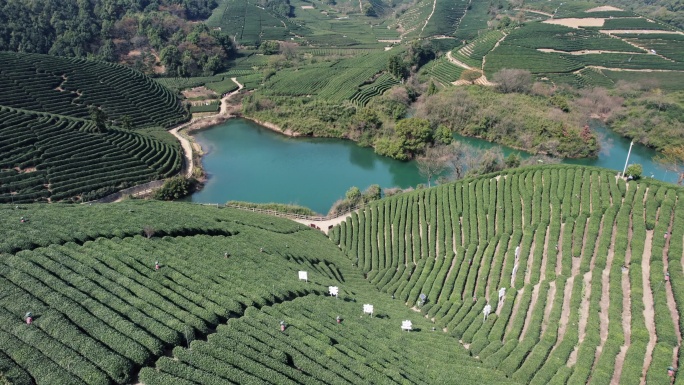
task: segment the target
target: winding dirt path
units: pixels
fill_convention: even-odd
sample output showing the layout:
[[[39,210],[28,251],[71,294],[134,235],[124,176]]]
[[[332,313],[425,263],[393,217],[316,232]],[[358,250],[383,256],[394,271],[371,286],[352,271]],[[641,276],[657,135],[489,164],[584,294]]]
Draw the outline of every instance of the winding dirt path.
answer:
[[[535,250],[537,246],[536,241],[537,229],[533,234],[533,240],[530,248],[528,253],[528,257],[526,262],[525,269],[523,272],[524,276],[523,281],[523,285],[531,284],[531,276],[534,259]]]
[[[536,10],[529,9],[525,8],[519,8],[515,10],[534,13],[542,15],[553,18],[554,15],[549,13]]]
[[[434,0],[433,3],[432,10],[430,14],[426,20],[425,23],[421,29],[421,33],[420,36],[422,36],[422,34],[425,28],[429,22],[434,13],[436,8],[436,4],[437,0]]]
[[[574,284],[575,275],[574,275],[567,279],[565,284],[563,298],[563,302],[561,310],[561,317],[559,321],[558,332],[558,336],[556,342],[551,351],[552,352],[558,347],[563,340],[566,332],[570,315],[570,301]]]
[[[181,130],[198,122],[197,120],[184,123],[170,130],[169,132],[178,139],[182,147],[185,160],[185,165],[182,174],[187,177],[191,177],[194,169],[194,162],[192,154],[192,144],[185,136],[180,133]],[[228,109],[228,101],[245,87],[234,77],[230,79],[238,86],[238,89],[224,96],[221,100],[220,113],[202,118],[201,121],[209,121],[214,118],[221,117],[225,117],[229,116]]]
[[[500,44],[508,35],[506,32],[503,32],[503,36],[496,42],[494,46],[488,53],[489,53],[496,49]],[[484,76],[484,66],[485,68],[487,54],[485,54],[482,59],[482,62],[481,69],[483,72],[483,78]],[[485,81],[489,82],[486,78],[485,76]]]
[[[578,344],[571,353],[567,362],[567,366],[572,367],[576,362],[578,351],[578,346],[583,342],[586,335],[586,328],[588,320],[588,315],[590,304],[589,300],[591,293],[591,283],[592,271],[594,267],[595,252],[590,265],[590,269],[582,276],[583,294],[579,309],[578,332]],[[572,278],[579,278],[581,260],[582,256],[578,257],[572,257]],[[582,253],[586,248],[587,233],[588,231],[587,220],[584,224]],[[565,325],[567,328],[567,320]],[[600,237],[600,230],[599,235],[598,240]]]
[[[235,95],[241,91],[244,87],[241,83],[239,83],[236,77],[232,77],[231,79],[237,86],[238,84],[238,89],[228,94],[221,99],[221,102],[220,115],[228,115],[228,101]]]
[[[584,68],[593,68],[601,70],[617,71],[626,72],[644,72],[648,73],[653,72],[663,72],[672,73],[670,72],[679,73],[684,73],[684,71],[680,70],[660,69],[639,69],[617,68],[613,68],[601,66],[589,65]]]
[[[194,163],[192,153],[192,147],[189,140],[180,134],[179,130],[186,127],[188,124],[183,124],[185,125],[178,126],[169,131],[172,135],[176,137],[179,141],[183,150],[183,154],[185,159],[185,163],[182,172],[183,175],[189,178],[192,174],[194,167]]]
[[[472,67],[471,67],[465,63],[460,61],[452,56],[452,54],[450,50],[446,55],[448,60],[453,64],[454,64],[465,69],[471,70],[474,68]]]
[[[653,230],[647,230],[645,244],[642,259],[643,300],[644,308],[643,312],[646,328],[649,334],[649,341],[646,347],[646,353],[644,359],[641,381],[641,385],[645,385],[645,379],[647,371],[650,366],[652,359],[652,355],[656,342],[656,336],[654,314],[654,301],[653,294],[651,290],[650,275],[650,264],[653,234]]]

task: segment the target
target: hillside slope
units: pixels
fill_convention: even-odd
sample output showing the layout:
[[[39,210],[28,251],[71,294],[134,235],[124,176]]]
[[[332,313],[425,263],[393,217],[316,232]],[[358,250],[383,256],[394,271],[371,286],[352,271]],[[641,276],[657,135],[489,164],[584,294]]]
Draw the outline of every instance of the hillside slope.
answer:
[[[331,240],[345,250],[350,261],[361,268],[375,287],[411,307],[415,306],[480,359],[484,366],[502,371],[516,381],[533,384],[560,383],[585,383],[656,384],[671,383],[666,369],[682,361],[681,343],[684,296],[682,261],[684,237],[684,189],[653,181],[626,183],[607,170],[567,166],[520,168],[500,175],[472,179],[384,199],[352,216],[331,231]],[[485,304],[492,305],[492,314],[482,323]],[[420,294],[426,294],[426,303],[420,307]]]
[[[384,383],[482,383],[670,383],[666,369],[681,360],[682,262],[684,247],[684,191],[672,185],[651,181],[625,183],[608,170],[571,166],[548,166],[519,169],[400,195],[378,201],[331,230],[332,243],[319,232],[287,220],[228,209],[182,203],[133,202],[104,205],[0,205],[3,232],[0,244],[0,318],[0,372],[11,383],[86,383],[203,384],[226,383]],[[401,332],[401,321],[412,320],[414,332]],[[362,314],[362,304],[374,304],[374,317]],[[340,299],[328,296],[330,285],[340,287]],[[32,325],[23,324],[22,317],[29,310],[35,317]],[[483,323],[483,307],[492,304],[492,312]],[[298,271],[308,271],[308,282],[298,280]],[[498,293],[506,289],[500,304]]]
[[[342,252],[320,232],[288,220],[228,209],[182,203],[124,202],[105,205],[0,205],[2,230],[0,264],[0,379],[15,384],[186,384],[271,383],[275,384],[450,383],[456,375],[466,383],[485,381],[513,385],[500,371],[484,368],[448,335],[433,329],[433,323],[367,283],[359,270],[352,267]],[[374,316],[362,315],[362,304],[374,304]],[[413,320],[413,332],[401,332],[402,320]],[[340,287],[339,299],[328,296],[328,285]],[[27,326],[21,318],[29,311],[33,313],[34,323]],[[299,270],[308,271],[308,282],[297,280]],[[288,325],[281,333],[280,320]],[[30,219],[22,224],[19,217]]]
[[[162,130],[187,119],[187,114],[174,94],[142,74],[122,66],[80,59],[70,59],[44,55],[0,52],[0,172],[0,202],[28,202],[36,200],[94,199],[130,185],[170,176],[180,170],[182,160],[177,142]],[[101,122],[95,122],[91,116],[92,108],[101,111]]]

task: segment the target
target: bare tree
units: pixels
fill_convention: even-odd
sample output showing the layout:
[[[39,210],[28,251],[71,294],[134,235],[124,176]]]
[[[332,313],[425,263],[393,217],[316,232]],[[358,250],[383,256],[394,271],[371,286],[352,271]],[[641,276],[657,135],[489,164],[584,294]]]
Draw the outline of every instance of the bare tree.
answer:
[[[540,165],[558,164],[562,161],[558,158],[555,158],[544,155],[535,155],[525,159],[521,162],[521,166]]]
[[[448,169],[449,165],[449,161],[452,155],[451,147],[447,146],[435,146],[433,147],[428,147],[424,154],[416,158],[418,169],[421,175],[427,178],[428,183],[428,187],[430,187],[432,178]]]
[[[472,84],[483,75],[482,74],[481,72],[477,70],[472,70],[468,69],[470,70],[464,70],[461,75],[460,79],[470,82]]]
[[[535,82],[531,87],[530,91],[534,95],[549,97],[553,94],[555,90],[554,89],[552,85],[540,82]]]
[[[464,178],[468,170],[476,167],[478,160],[478,155],[476,150],[460,142],[455,141],[450,146],[451,155],[448,160],[448,166],[451,171],[451,179],[456,180]]]
[[[581,91],[581,97],[576,100],[575,105],[587,116],[595,116],[603,119],[607,119],[614,113],[618,111],[622,107],[624,99],[620,97],[610,95],[606,89],[598,87],[591,89]]]
[[[485,174],[494,172],[502,170],[505,166],[504,161],[504,156],[501,147],[491,147],[493,148],[488,149],[481,153],[479,162],[479,166],[476,170],[472,170],[474,174]]]
[[[151,226],[146,226],[143,228],[143,232],[147,239],[150,239],[155,233],[155,231],[153,227]]]
[[[296,57],[296,50],[298,45],[296,43],[292,42],[286,42],[282,41],[284,42],[279,42],[280,46],[280,52],[287,60],[291,60]]]
[[[681,185],[684,181],[684,146],[680,145],[678,146],[674,146],[666,147],[661,154],[657,155],[654,160],[663,166],[666,170],[674,172],[678,174],[678,184]]]
[[[504,68],[493,75],[492,81],[496,84],[496,89],[504,93],[526,93],[531,90],[532,82],[532,77],[530,71],[519,69],[506,69]]]

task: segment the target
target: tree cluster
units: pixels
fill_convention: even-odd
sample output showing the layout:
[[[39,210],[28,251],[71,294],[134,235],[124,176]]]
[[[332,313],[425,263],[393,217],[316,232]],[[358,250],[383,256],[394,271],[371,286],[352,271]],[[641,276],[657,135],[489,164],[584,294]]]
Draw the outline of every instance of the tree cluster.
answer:
[[[523,160],[519,154],[512,153],[505,157],[500,147],[494,147],[485,150],[469,146],[462,142],[455,141],[449,145],[437,145],[429,148],[421,155],[416,158],[418,169],[421,175],[425,177],[430,188],[432,180],[442,183],[461,179],[467,177],[476,176],[527,165],[550,164],[558,163],[560,159],[541,156],[533,156]]]
[[[387,70],[391,75],[400,80],[403,80],[416,73],[424,65],[436,57],[435,49],[431,41],[427,40],[423,40],[421,41],[414,41],[403,54],[393,55],[388,59]]]
[[[286,17],[293,17],[294,15],[293,8],[290,4],[289,0],[260,0],[259,5],[264,8],[268,9],[281,16]]]
[[[192,22],[209,16],[216,5],[216,0],[58,0],[35,1],[7,0],[0,3],[0,50],[50,54],[69,57],[93,57],[112,62],[126,62],[141,70],[150,72],[159,58],[154,53],[174,45],[178,52],[178,56],[166,55],[166,61],[171,64],[169,74],[174,75],[197,75],[221,70],[222,62],[233,53],[232,40],[218,31],[210,31],[203,25]]]
[[[382,199],[383,192],[380,186],[376,184],[369,186],[363,193],[357,186],[352,186],[345,194],[345,198],[335,202],[329,211],[328,215],[337,215],[348,212],[358,206],[364,205],[376,200]]]
[[[619,133],[645,145],[652,147],[659,151],[663,151],[666,147],[675,146],[684,146],[684,92],[666,93],[657,88],[643,92],[632,92],[617,90],[618,95],[624,96],[620,100],[621,104],[611,115],[608,120],[612,129]]]
[[[475,137],[536,153],[554,156],[576,158],[597,156],[599,148],[599,142],[597,136],[585,124],[587,117],[576,111],[564,112],[550,102],[549,98],[513,92],[521,86],[513,84],[505,86],[505,91],[512,91],[507,94],[480,87],[464,89],[453,89],[421,97],[414,106],[416,110],[415,116],[427,119],[435,126],[443,125],[454,131],[466,136]]]
[[[167,180],[154,194],[154,199],[161,200],[173,200],[182,198],[192,193],[197,182],[194,179],[181,176],[177,176]]]

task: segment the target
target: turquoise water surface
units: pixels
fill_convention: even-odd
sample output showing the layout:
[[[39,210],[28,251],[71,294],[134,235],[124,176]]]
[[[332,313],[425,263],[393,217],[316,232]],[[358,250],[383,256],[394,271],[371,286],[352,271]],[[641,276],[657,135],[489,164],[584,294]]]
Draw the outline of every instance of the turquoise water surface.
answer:
[[[203,159],[203,165],[209,177],[205,187],[190,198],[193,202],[206,203],[224,203],[229,200],[237,200],[263,203],[267,202],[290,203],[306,206],[324,215],[336,200],[344,197],[344,193],[353,185],[363,190],[372,184],[378,184],[382,187],[399,187],[404,188],[427,182],[419,175],[415,162],[401,162],[375,154],[371,148],[363,148],[350,141],[335,139],[291,138],[274,132],[248,120],[232,119],[220,125],[197,133],[195,139],[207,153]],[[603,135],[602,151],[598,158],[565,160],[564,163],[603,167],[622,171],[630,141],[614,133],[600,124],[593,128]],[[674,173],[666,171],[652,161],[655,151],[644,146],[635,144],[630,157],[630,163],[641,163],[644,169],[644,176],[674,182],[678,179]],[[476,148],[491,148],[499,145],[482,140],[455,135],[456,139]],[[501,146],[505,155],[515,152],[527,158],[527,153]]]

